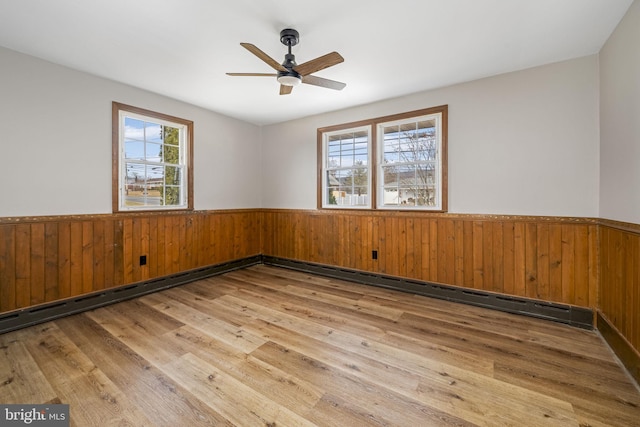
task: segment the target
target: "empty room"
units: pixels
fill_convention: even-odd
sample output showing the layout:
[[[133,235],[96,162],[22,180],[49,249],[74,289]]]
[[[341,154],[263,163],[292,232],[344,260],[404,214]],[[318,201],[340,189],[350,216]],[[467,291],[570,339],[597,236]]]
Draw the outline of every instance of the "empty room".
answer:
[[[241,0],[233,2],[152,0],[82,2],[75,0],[0,0],[0,426],[640,426],[640,0],[465,0],[327,1]]]

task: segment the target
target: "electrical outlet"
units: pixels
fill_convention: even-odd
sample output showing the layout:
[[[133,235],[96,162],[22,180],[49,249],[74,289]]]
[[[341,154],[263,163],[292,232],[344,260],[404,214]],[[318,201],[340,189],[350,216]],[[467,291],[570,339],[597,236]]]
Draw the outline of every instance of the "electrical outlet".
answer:
[[[373,250],[372,253],[372,258],[373,260],[377,260],[378,258],[378,252],[377,250]]]
[[[147,264],[147,257],[146,255],[142,255],[141,257],[140,255],[140,266],[143,266]]]

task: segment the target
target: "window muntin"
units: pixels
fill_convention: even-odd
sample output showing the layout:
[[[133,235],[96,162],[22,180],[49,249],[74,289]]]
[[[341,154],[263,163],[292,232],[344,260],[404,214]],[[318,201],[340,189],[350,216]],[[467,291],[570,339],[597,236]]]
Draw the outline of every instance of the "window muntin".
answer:
[[[326,208],[371,208],[371,175],[370,170],[371,142],[371,126],[323,133],[323,197],[322,206]]]
[[[440,113],[378,124],[378,146],[379,158],[377,207],[381,209],[389,208],[398,209],[411,208],[409,209],[442,210],[442,193],[441,189],[442,175],[442,163],[441,112]]]
[[[191,138],[193,122],[149,111],[114,103],[114,132],[118,139],[114,143],[114,182],[114,211],[169,210],[193,209],[191,168],[192,144]]]

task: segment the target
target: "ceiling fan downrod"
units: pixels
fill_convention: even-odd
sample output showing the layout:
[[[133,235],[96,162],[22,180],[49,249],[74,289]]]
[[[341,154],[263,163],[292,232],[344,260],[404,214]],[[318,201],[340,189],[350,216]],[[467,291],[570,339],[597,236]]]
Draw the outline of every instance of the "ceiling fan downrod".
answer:
[[[288,47],[288,52],[285,56],[285,60],[282,64],[288,71],[278,71],[277,75],[277,80],[282,84],[288,86],[295,86],[301,83],[302,77],[295,71],[293,69],[297,64],[295,61],[295,56],[292,52],[291,48],[299,43],[299,32],[293,29],[283,29],[280,33],[280,37],[281,43]]]

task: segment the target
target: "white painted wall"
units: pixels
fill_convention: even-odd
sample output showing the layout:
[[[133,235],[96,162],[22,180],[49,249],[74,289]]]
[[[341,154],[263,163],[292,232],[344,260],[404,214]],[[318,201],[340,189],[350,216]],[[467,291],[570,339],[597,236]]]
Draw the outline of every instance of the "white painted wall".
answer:
[[[640,140],[640,1],[636,0],[631,6],[623,19],[600,52],[600,107],[601,129],[601,156],[600,217],[634,223],[640,223]]]
[[[111,102],[116,101],[180,117],[194,121],[194,193],[196,209],[252,208],[260,206],[261,150],[259,127],[161,96],[63,67],[5,49],[0,47],[0,217],[73,214],[111,213]]]
[[[596,55],[581,58],[411,95],[364,106],[264,127],[262,132],[263,152],[262,207],[314,209],[316,205],[317,171],[316,144],[316,128],[446,104],[449,104],[449,211],[455,213],[538,215],[595,217],[598,211],[599,155],[598,96],[598,61]]]
[[[0,168],[0,217],[100,213],[111,213],[111,102],[115,101],[195,120],[195,209],[252,208],[256,207],[315,209],[317,183],[316,128],[444,104],[449,104],[449,212],[464,213],[578,216],[593,217],[598,215],[599,162],[598,56],[590,56],[412,95],[261,128],[164,97],[0,48],[2,71],[0,82],[0,141],[2,164]],[[612,165],[604,162],[618,151],[608,147],[603,165],[608,171],[603,182],[607,183],[620,161],[635,162],[628,150],[620,152]],[[635,164],[624,167],[629,174],[638,169]],[[640,196],[635,197],[640,211]]]

